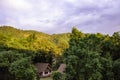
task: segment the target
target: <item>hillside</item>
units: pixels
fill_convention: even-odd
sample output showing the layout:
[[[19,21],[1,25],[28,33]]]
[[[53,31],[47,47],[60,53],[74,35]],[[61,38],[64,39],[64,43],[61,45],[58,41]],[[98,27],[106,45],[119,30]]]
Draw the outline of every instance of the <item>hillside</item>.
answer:
[[[102,33],[91,34],[87,34],[83,33],[75,28],[72,29],[72,33],[56,34],[51,35],[31,30],[22,30],[18,29],[8,26],[1,26],[0,29],[0,80],[36,80],[39,78],[37,74],[38,74],[36,70],[37,70],[34,64],[39,63],[50,63],[53,68],[53,70],[57,70],[60,64],[62,63],[66,64],[66,68],[65,75],[60,75],[60,80],[63,80],[65,77],[67,80],[116,80],[120,80],[120,52],[120,36],[119,32],[115,32],[112,36],[106,35],[100,34]],[[66,75],[68,76],[72,76],[72,78],[70,77],[66,77]],[[82,75],[84,76],[82,78],[81,74]],[[86,78],[87,75],[87,79]]]
[[[54,53],[55,54],[61,54],[64,49],[68,47],[68,44],[70,33],[59,34],[55,34],[51,35],[40,32],[35,31],[31,30],[22,30],[14,28],[10,26],[0,26],[0,44],[5,45],[5,46],[17,49],[35,50],[43,50],[48,51],[52,50]]]

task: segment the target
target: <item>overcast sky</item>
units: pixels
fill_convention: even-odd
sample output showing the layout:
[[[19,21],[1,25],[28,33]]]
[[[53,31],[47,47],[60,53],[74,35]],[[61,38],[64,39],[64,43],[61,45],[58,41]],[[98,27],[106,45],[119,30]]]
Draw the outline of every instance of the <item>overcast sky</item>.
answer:
[[[120,0],[0,0],[0,25],[8,25],[13,26],[20,29],[35,30],[47,33],[54,34],[52,33],[57,33],[70,32],[72,27],[75,26],[80,30],[83,32],[88,33],[94,33],[99,32],[105,34],[111,34],[116,31],[120,31]]]

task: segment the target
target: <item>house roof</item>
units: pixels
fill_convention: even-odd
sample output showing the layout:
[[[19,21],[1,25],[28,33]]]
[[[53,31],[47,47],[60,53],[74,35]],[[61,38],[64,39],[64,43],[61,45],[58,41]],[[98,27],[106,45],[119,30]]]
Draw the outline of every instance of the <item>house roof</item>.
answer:
[[[57,71],[63,74],[65,70],[66,66],[66,64],[61,64],[58,69]]]
[[[47,69],[52,70],[52,68],[50,64],[48,63],[36,63],[35,66],[36,67],[38,72],[42,72],[46,70]]]

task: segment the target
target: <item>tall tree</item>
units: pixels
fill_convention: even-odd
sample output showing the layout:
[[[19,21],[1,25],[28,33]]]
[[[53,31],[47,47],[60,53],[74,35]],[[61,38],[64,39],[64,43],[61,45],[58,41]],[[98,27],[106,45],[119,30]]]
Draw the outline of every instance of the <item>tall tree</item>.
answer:
[[[98,47],[100,47],[95,45],[97,41],[95,35],[85,35],[80,32],[75,28],[73,28],[70,41],[69,44],[69,48],[67,49],[66,50],[64,54],[66,66],[67,66],[66,70],[66,74],[69,76],[65,79],[68,80],[80,80],[82,78],[84,80],[101,80],[101,76],[102,77],[100,72],[102,67],[100,60],[100,54],[98,50],[99,50]]]

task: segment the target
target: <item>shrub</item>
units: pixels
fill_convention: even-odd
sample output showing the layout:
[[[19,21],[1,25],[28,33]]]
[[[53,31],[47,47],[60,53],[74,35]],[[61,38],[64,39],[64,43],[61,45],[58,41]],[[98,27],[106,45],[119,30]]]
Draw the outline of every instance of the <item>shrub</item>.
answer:
[[[52,76],[53,80],[62,80],[62,74],[60,72],[56,71],[54,71],[53,73],[52,71]]]

